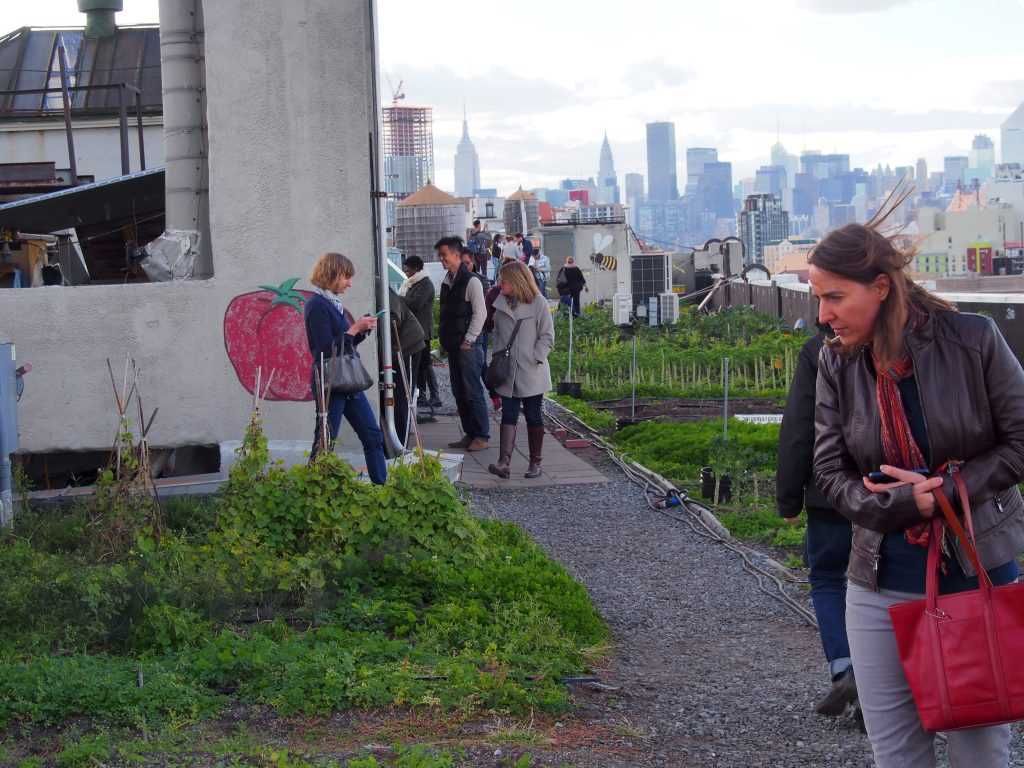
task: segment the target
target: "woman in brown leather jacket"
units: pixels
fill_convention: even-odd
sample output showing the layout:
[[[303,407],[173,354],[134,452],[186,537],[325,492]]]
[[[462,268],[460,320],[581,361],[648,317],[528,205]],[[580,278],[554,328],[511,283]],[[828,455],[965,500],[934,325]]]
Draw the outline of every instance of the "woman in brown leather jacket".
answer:
[[[900,663],[888,606],[924,595],[928,521],[936,512],[932,490],[942,485],[950,499],[956,498],[951,477],[930,473],[953,459],[963,461],[960,469],[969,492],[980,559],[996,586],[1018,579],[1017,557],[1024,549],[1024,503],[1016,486],[1024,476],[1024,372],[991,318],[957,312],[951,305],[912,282],[905,271],[909,257],[871,225],[850,224],[832,232],[814,249],[809,260],[811,290],[820,299],[819,320],[836,332],[820,357],[816,408],[815,479],[834,506],[854,524],[847,596],[847,630],[860,703],[877,766],[934,766],[934,734],[923,730]],[[949,732],[948,747],[951,764],[984,768],[1008,765],[1010,731],[1007,725]],[[951,535],[939,589],[945,593],[977,588],[977,576]],[[866,476],[879,469],[896,482],[873,483]]]

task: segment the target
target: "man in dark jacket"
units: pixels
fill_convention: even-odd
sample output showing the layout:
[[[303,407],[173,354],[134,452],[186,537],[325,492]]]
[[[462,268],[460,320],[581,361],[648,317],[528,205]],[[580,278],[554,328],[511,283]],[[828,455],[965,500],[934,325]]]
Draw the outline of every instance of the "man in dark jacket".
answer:
[[[849,561],[852,531],[850,522],[833,509],[813,480],[813,461],[815,430],[815,409],[818,357],[823,344],[823,334],[818,334],[807,341],[801,350],[786,406],[780,433],[777,470],[777,497],[778,513],[789,522],[796,523],[803,508],[807,510],[806,560],[810,570],[811,598],[819,626],[819,632],[832,680],[832,687],[816,707],[816,713],[828,716],[839,716],[857,697],[845,622],[846,572]]]
[[[420,323],[403,298],[395,291],[389,290],[390,297],[392,348],[392,364],[396,381],[395,392],[395,425],[398,436],[407,444],[409,427],[409,394],[405,385],[405,378],[412,377],[417,369],[419,359],[425,348],[425,334]]]
[[[452,448],[460,448],[469,452],[485,450],[488,446],[490,427],[483,384],[481,378],[485,360],[481,336],[486,318],[486,309],[482,279],[468,270],[462,259],[463,240],[455,235],[440,239],[435,246],[439,257],[447,272],[441,287],[439,340],[448,357],[450,381],[464,435],[461,440],[448,445]]]
[[[434,286],[429,276],[424,270],[424,263],[420,257],[414,255],[407,258],[403,264],[403,270],[408,278],[398,291],[418,321],[425,335],[425,349],[418,359],[416,372],[410,373],[410,377],[415,376],[420,394],[418,401],[418,406],[438,408],[442,405],[439,395],[430,347],[434,332],[433,321],[434,303],[436,294]]]
[[[580,294],[586,287],[586,280],[581,270],[576,264],[574,258],[570,256],[566,260],[564,266],[560,269],[556,279],[556,288],[559,294],[560,301],[569,307],[574,317],[579,317],[581,312],[580,303]]]

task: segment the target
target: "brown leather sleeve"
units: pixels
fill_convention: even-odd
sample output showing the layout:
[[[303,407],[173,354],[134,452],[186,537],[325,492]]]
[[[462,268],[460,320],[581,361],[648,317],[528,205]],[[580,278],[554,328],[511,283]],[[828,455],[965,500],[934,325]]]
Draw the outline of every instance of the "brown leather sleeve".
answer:
[[[820,360],[816,389],[814,467],[815,478],[819,488],[828,498],[836,510],[855,524],[874,531],[886,533],[905,529],[923,520],[912,497],[912,486],[907,485],[879,493],[872,493],[863,485],[863,478],[846,444],[842,429],[842,414],[834,376],[828,361],[829,350],[823,350]]]
[[[997,493],[1020,483],[1024,477],[1024,371],[993,321],[989,319],[980,344],[981,362],[986,392],[977,394],[980,403],[987,397],[995,432],[996,444],[990,449],[972,457],[960,457],[966,460],[961,469],[972,505],[983,502]],[[957,493],[951,477],[947,476],[943,488],[948,498],[955,499]]]

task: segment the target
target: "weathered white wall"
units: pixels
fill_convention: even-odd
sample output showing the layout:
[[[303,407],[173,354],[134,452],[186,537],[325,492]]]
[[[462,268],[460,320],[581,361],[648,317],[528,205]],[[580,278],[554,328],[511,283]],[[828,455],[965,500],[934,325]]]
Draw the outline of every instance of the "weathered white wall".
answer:
[[[312,262],[324,250],[340,250],[355,261],[358,275],[345,301],[355,314],[373,310],[373,280],[368,141],[370,65],[367,50],[368,3],[361,0],[215,0],[205,8],[212,244],[215,277],[207,281],[126,286],[59,287],[5,291],[0,299],[0,336],[16,341],[18,359],[34,364],[19,406],[22,452],[107,448],[113,439],[114,417],[105,357],[117,363],[130,351],[140,363],[147,409],[161,408],[151,435],[157,446],[214,443],[242,436],[250,404],[224,352],[222,317],[231,297],[292,276],[307,276]],[[276,439],[306,439],[312,437],[312,403],[268,403],[264,412],[269,436]],[[368,368],[377,368],[372,340],[361,348]]]
[[[27,124],[17,123],[0,126],[0,162],[5,163],[53,161],[58,168],[69,168],[66,134],[63,121],[41,125],[37,123]],[[120,132],[117,119],[88,120],[75,120],[73,124],[77,170],[80,175],[92,174],[99,181],[122,175],[120,156]],[[144,143],[147,169],[164,164],[164,139],[162,118],[144,118]],[[134,118],[129,118],[129,155],[131,171],[139,171],[138,133]]]

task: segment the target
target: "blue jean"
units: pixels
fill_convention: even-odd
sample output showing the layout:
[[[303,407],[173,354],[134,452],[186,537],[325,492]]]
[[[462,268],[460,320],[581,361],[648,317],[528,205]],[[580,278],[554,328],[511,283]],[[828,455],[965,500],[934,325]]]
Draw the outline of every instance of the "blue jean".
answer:
[[[487,390],[486,379],[488,365],[487,361],[487,357],[489,342],[489,333],[485,332],[480,335],[480,340],[482,344],[483,356],[483,364],[481,368],[481,372],[480,377],[484,387],[485,391]],[[488,395],[493,395],[494,393],[488,391]]]
[[[387,477],[386,461],[383,446],[383,435],[372,409],[364,393],[360,392],[352,396],[330,395],[327,417],[330,440],[332,447],[339,431],[343,415],[353,428],[362,444],[367,465],[367,471],[372,482],[376,484],[385,484]],[[315,457],[320,449],[320,427],[318,410],[313,446],[311,452],[311,459]]]
[[[449,372],[452,389],[463,431],[467,435],[472,438],[489,439],[489,422],[484,388],[482,378],[485,356],[482,339],[478,339],[469,350],[458,349],[449,353]]]
[[[819,626],[819,633],[831,676],[835,677],[851,666],[846,627],[846,572],[849,561],[852,536],[852,528],[849,521],[818,516],[812,513],[807,515],[806,558],[810,570],[811,598]]]

